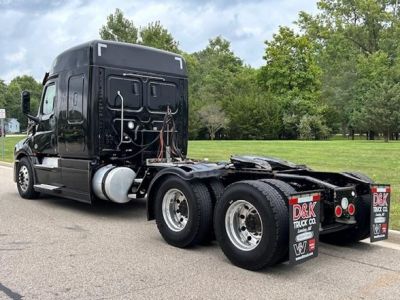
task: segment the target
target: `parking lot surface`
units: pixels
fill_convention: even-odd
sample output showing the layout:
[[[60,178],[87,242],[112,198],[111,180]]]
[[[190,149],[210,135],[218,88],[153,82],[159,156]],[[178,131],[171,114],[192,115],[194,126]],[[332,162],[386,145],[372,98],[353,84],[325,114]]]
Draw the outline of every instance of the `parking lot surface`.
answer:
[[[361,242],[351,247],[338,247],[324,244],[320,244],[319,257],[298,266],[283,264],[258,272],[252,272],[235,267],[225,257],[216,243],[189,249],[180,249],[170,246],[164,242],[158,232],[154,221],[146,222],[146,204],[142,199],[123,205],[104,202],[92,206],[70,200],[46,197],[36,200],[25,200],[19,197],[15,184],[12,179],[12,168],[0,166],[0,299],[206,299],[294,299],[322,298],[327,299],[400,299],[400,245],[385,242],[376,244]]]

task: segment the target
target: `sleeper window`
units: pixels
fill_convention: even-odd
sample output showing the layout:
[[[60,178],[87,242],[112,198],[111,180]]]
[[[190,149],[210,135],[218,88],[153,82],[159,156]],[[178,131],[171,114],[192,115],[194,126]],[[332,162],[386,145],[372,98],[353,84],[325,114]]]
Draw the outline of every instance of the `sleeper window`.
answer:
[[[83,121],[83,99],[84,79],[84,75],[78,75],[70,77],[68,87],[68,123],[79,123]]]
[[[142,84],[139,79],[115,77],[116,76],[110,76],[108,80],[108,87],[109,91],[108,96],[108,103],[111,108],[116,109],[120,109],[122,101],[118,94],[118,90],[124,99],[124,109],[139,110],[142,106],[142,99],[143,95],[142,90]]]
[[[166,111],[168,107],[174,112],[176,111],[177,107],[178,88],[174,83],[162,82],[149,82],[149,88],[148,95],[149,93],[148,102],[148,106],[151,111],[164,112]]]
[[[51,114],[53,111],[54,103],[56,95],[56,87],[54,83],[48,86],[47,86],[44,97],[42,107],[42,114],[45,115]]]

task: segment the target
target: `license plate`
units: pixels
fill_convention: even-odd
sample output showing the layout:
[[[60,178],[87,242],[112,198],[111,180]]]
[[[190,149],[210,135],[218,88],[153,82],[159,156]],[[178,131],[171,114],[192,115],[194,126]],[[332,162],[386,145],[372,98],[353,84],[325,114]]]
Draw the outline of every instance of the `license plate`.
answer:
[[[289,199],[289,224],[290,228],[289,245],[289,264],[298,264],[318,256],[319,229],[320,223],[320,205],[321,193],[313,191],[314,192],[297,193],[292,195]]]
[[[370,225],[371,223],[370,232],[370,241],[374,242],[387,239],[388,237],[389,225],[390,201],[390,196],[391,190],[390,185],[382,184],[371,184],[371,193],[372,197],[371,202],[371,208]]]

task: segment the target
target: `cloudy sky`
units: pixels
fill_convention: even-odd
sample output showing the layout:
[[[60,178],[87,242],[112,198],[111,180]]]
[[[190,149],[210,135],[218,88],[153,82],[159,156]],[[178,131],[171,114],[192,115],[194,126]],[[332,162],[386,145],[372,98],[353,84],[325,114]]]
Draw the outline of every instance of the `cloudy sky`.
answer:
[[[182,49],[187,52],[193,52],[203,49],[207,44],[209,38],[221,35],[230,40],[234,51],[240,57],[248,64],[257,67],[263,63],[264,41],[271,38],[273,33],[277,31],[279,25],[293,26],[292,24],[301,10],[312,13],[316,11],[316,0],[310,0],[180,0],[122,0],[118,1],[96,0],[0,0],[0,78],[8,82],[17,75],[28,74],[34,76],[37,80],[41,80],[44,73],[49,69],[53,59],[57,54],[70,47],[89,40],[99,38],[99,28],[105,23],[107,15],[114,12],[117,7],[123,10],[126,16],[134,21],[136,26],[143,26],[152,21],[160,20],[162,25],[166,27],[179,42]]]

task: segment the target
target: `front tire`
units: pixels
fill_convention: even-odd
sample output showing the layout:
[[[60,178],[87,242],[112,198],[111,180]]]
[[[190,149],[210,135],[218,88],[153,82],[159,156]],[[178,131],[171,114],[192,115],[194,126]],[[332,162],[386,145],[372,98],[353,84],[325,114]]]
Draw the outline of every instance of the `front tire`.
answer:
[[[212,204],[210,194],[206,186],[200,182],[190,182],[182,179],[176,176],[170,176],[165,179],[158,189],[155,201],[155,216],[158,229],[160,233],[166,242],[176,247],[185,248],[201,243],[208,239],[212,225]]]
[[[252,181],[240,181],[230,185],[225,191],[222,197],[217,203],[214,212],[214,229],[217,240],[224,253],[231,262],[239,267],[251,270],[258,270],[276,264],[282,256],[282,253],[286,253],[288,245],[288,210],[282,197],[278,192],[268,184],[258,181]]]
[[[34,199],[38,198],[40,193],[36,192],[34,189],[34,175],[32,167],[28,158],[24,157],[18,162],[16,176],[17,181],[17,185],[18,191],[21,197],[25,199]]]

